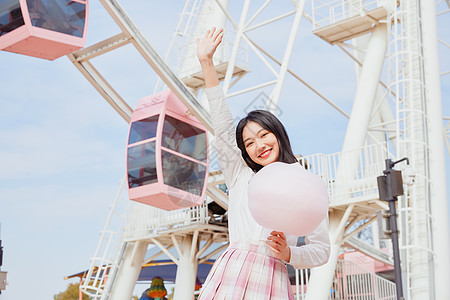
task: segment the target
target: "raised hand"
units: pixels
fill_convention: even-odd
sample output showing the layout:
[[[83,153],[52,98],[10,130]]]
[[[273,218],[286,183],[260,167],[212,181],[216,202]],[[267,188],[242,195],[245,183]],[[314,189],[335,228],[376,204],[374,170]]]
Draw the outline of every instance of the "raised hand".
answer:
[[[211,30],[208,30],[202,39],[197,38],[197,55],[200,62],[207,61],[211,61],[214,54],[218,46],[221,42],[223,37],[223,29],[221,28],[217,30],[214,26]]]
[[[219,81],[214,65],[212,58],[218,46],[221,42],[223,37],[223,29],[216,30],[214,26],[212,29],[207,31],[205,35],[202,39],[197,39],[197,55],[203,72],[205,83],[205,88],[211,88],[219,85]]]
[[[288,245],[287,244],[286,238],[283,232],[276,231],[272,231],[270,234],[272,235],[267,238],[266,244],[270,246],[271,250],[276,258],[278,258],[284,260],[288,262],[290,261],[290,249]]]

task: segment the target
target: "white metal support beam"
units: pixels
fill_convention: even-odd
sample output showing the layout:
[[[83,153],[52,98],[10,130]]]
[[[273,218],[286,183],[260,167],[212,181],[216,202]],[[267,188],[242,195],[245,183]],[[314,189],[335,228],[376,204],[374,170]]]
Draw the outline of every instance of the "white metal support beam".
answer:
[[[443,119],[448,121],[446,127],[445,125],[444,133],[444,137],[446,144],[448,154],[450,155],[450,118],[448,117]]]
[[[342,225],[341,220],[346,219],[345,215],[349,215],[348,210],[345,212],[336,210],[330,213],[329,222],[329,227],[331,248],[329,261],[325,265],[311,269],[311,275],[308,286],[308,292],[306,296],[306,300],[325,300],[329,299],[330,291],[336,267],[342,239],[343,237],[343,231],[344,225]]]
[[[267,109],[273,113],[277,110],[278,103],[284,83],[288,67],[289,62],[291,57],[295,42],[301,19],[303,15],[306,0],[301,0],[296,3],[296,13],[292,25],[291,30],[286,48],[283,59],[278,76],[277,84],[272,92],[270,99],[271,101],[267,104]]]
[[[216,186],[220,184],[225,184],[225,180],[222,171],[214,171],[209,173],[208,180],[207,190],[206,191],[208,196],[209,196],[214,199],[215,202],[220,206],[226,210],[228,210],[228,196],[221,190]]]
[[[350,117],[345,137],[342,148],[342,152],[347,152],[359,148],[363,146],[367,136],[372,109],[382,69],[387,46],[387,25],[379,23],[374,29],[368,45],[363,65],[361,71]],[[342,181],[345,178],[353,178],[351,172],[357,170],[358,159],[352,155],[344,155],[339,163],[337,179]],[[341,187],[345,190],[345,185]]]
[[[298,75],[288,68],[287,71],[288,72],[296,79],[322,99],[325,101],[339,112],[344,116],[349,119],[349,115],[330,100],[328,99],[314,88]],[[281,62],[269,53],[259,45],[255,43],[254,46],[263,53],[276,63],[281,66]]]
[[[195,255],[198,249],[198,245],[199,239],[198,241],[199,235],[199,231],[197,230],[194,231],[193,239],[191,244],[190,255],[190,261],[193,262],[194,262]]]
[[[211,236],[199,251],[196,253],[195,258],[196,259],[198,260],[201,255],[209,248],[214,241],[214,234],[211,235]]]
[[[354,204],[350,204],[346,209],[344,214],[340,220],[336,230],[335,240],[331,241],[334,243],[338,243],[337,237],[338,238],[342,239],[342,237],[344,233],[344,229],[349,217],[351,217],[350,216],[355,205]]]
[[[173,234],[170,235],[170,236],[174,246],[175,246],[177,252],[180,257],[182,254],[181,248],[180,248],[177,240],[176,239],[175,235]]]
[[[198,118],[205,126],[210,131],[213,133],[209,114],[197,100],[196,98],[176,75],[142,35],[139,30],[125,12],[119,3],[115,0],[102,0],[100,1],[111,16],[123,31],[123,32],[106,40],[68,55],[70,59],[79,70],[116,111],[120,114],[125,121],[129,122],[133,111],[128,105],[101,75],[89,61],[91,59],[130,43],[134,45],[138,51],[159,76],[184,104],[192,114]]]
[[[146,241],[136,241],[131,243],[128,243],[115,279],[114,283],[111,287],[110,295],[106,295],[108,300],[117,300],[130,299],[136,282],[139,276],[145,256],[148,244]]]
[[[144,260],[143,264],[145,265],[146,264],[150,263],[155,259],[164,253],[162,250],[158,252],[152,256]],[[173,245],[168,247],[165,249],[169,250],[174,247],[173,246]]]
[[[345,235],[343,239],[343,242],[345,242],[359,232],[360,232],[368,226],[374,222],[377,221],[377,216],[374,216],[368,221],[363,224],[351,232]]]
[[[388,254],[359,239],[355,237],[352,237],[345,241],[345,243],[346,243],[353,248],[371,257],[376,260],[391,266],[393,266],[393,257]]]
[[[176,285],[174,293],[174,300],[180,300],[191,299],[195,289],[195,279],[197,276],[198,260],[192,260],[191,258],[195,257],[195,253],[197,252],[198,248],[198,240],[193,238],[193,234],[189,234],[185,236],[184,235],[181,245],[182,254],[179,259],[179,263],[177,265],[177,270],[175,282]]]
[[[105,40],[85,48],[79,50],[72,53],[76,58],[78,62],[86,61],[109,52],[118,48],[126,45],[132,42],[132,41],[128,36],[123,33],[117,35]]]
[[[206,191],[208,196],[209,196],[214,199],[214,200],[218,205],[227,210],[228,210],[228,199],[227,197],[222,191],[215,187],[208,186]]]
[[[179,264],[179,260],[171,253],[167,250],[165,246],[163,245],[157,240],[153,238],[151,238],[151,241],[161,249],[174,263],[178,265]]]
[[[442,102],[438,54],[436,12],[434,1],[420,1],[423,51],[426,88],[426,94],[427,108],[429,116],[428,121],[428,132],[429,146],[431,150],[429,154],[429,173],[431,185],[430,184],[431,211],[433,216],[432,227],[432,236],[434,256],[434,277],[435,299],[446,299],[450,293],[450,287],[449,283],[450,275],[450,237],[445,162],[445,149],[443,136],[444,132],[442,120]]]
[[[99,0],[114,20],[127,36],[131,37],[133,44],[139,52],[158,75],[175,94],[186,106],[192,114],[196,116],[204,125],[209,131],[213,132],[209,114],[197,100],[184,84],[175,74],[160,56],[147,41],[127,14],[117,0]]]
[[[89,61],[78,62],[76,53],[73,53],[68,55],[69,58],[83,75],[84,75],[91,84],[119,114],[119,115],[129,124],[133,110],[127,103],[114,89],[97,70]]]
[[[227,94],[230,87],[234,66],[235,65],[239,49],[240,42],[242,38],[243,34],[245,20],[247,16],[249,9],[250,4],[251,0],[245,0],[241,14],[241,16],[238,27],[234,29],[236,29],[236,35],[228,65],[224,81],[223,88],[225,94]]]

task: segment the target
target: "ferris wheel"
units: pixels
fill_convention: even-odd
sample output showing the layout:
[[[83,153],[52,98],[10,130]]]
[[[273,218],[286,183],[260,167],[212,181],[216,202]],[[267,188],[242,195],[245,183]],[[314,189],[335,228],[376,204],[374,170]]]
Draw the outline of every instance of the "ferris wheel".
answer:
[[[327,184],[330,200],[330,237],[333,245],[330,260],[325,266],[313,269],[303,288],[303,278],[297,286],[297,299],[330,299],[330,289],[338,290],[343,268],[339,255],[346,249],[355,249],[389,265],[393,264],[392,255],[381,250],[382,232],[376,232],[379,212],[388,209],[378,194],[377,177],[383,174],[386,159],[399,160],[407,156],[414,171],[414,184],[405,188],[405,196],[400,196],[397,204],[404,298],[409,299],[445,299],[450,293],[447,281],[450,276],[448,209],[445,163],[445,146],[450,151],[448,118],[443,116],[437,48],[439,43],[448,48],[448,41],[437,36],[436,17],[450,12],[450,2],[356,0],[268,1],[257,3],[247,0],[239,4],[224,0],[186,0],[167,55],[164,59],[152,46],[117,0],[100,0],[122,32],[110,38],[79,50],[87,27],[80,27],[80,19],[73,22],[71,30],[74,46],[65,46],[66,53],[75,66],[130,126],[128,162],[132,167],[122,185],[130,190],[129,213],[124,219],[124,229],[116,234],[109,231],[112,210],[81,290],[96,299],[125,299],[130,297],[142,264],[157,257],[145,258],[149,244],[154,245],[178,265],[174,299],[191,299],[194,292],[197,266],[228,247],[226,223],[217,222],[227,209],[227,192],[224,179],[215,161],[216,152],[207,141],[214,139],[206,101],[203,94],[204,82],[200,67],[196,60],[196,38],[212,26],[226,28],[225,38],[214,60],[225,94],[234,110],[246,112],[258,108],[269,109],[281,118],[301,116],[303,110],[314,114],[308,101],[321,103],[326,109],[328,118],[341,118],[347,122],[341,148],[333,153],[295,153]],[[173,110],[160,124],[154,113],[136,118],[137,108],[133,109],[106,80],[93,64],[92,59],[129,44],[133,45],[159,77],[154,92],[157,98],[178,99],[183,106]],[[354,66],[357,80],[355,92],[345,96],[353,99],[351,107],[341,107],[326,86],[325,78],[339,82],[339,69],[313,70],[314,64],[299,56],[312,38],[317,46],[341,51]],[[184,148],[182,139],[169,138],[169,132],[160,146],[148,146],[159,138],[156,133],[159,125],[175,127],[182,123],[186,131],[179,131],[183,137],[196,136],[191,152]],[[395,297],[395,290],[378,283],[384,281],[374,276],[372,290],[386,289],[389,297]],[[48,25],[35,25],[31,13],[22,13],[25,25],[49,31]],[[161,203],[174,202],[173,206],[159,206],[141,199],[153,199],[159,194],[169,195]],[[174,175],[168,170],[178,167],[177,175],[195,163],[197,169],[189,173],[189,180]],[[8,12],[9,24],[19,25],[16,2]],[[324,81],[309,82],[308,72],[332,72],[323,75]],[[357,239],[357,234],[371,229],[371,241]],[[154,135],[138,128],[143,122],[153,125]],[[310,132],[307,137],[322,134],[310,127],[298,129]],[[5,50],[24,49],[10,40]],[[59,28],[51,36],[57,39],[68,33]],[[84,1],[72,1],[77,8],[75,12],[83,11]],[[21,8],[26,2],[29,7],[46,1],[20,1]],[[157,153],[169,153],[159,166]],[[297,131],[297,122],[290,122],[287,131]],[[149,188],[162,180],[163,190]],[[137,188],[151,194],[144,197],[135,192]],[[191,195],[190,204],[181,204],[180,200]],[[213,210],[211,202],[221,208],[221,215]],[[289,85],[293,87],[294,95],[285,94]],[[269,39],[265,32],[280,32]],[[366,285],[366,281],[352,277],[360,285]],[[133,133],[143,139],[130,141]],[[332,131],[333,123],[328,123],[327,130]],[[316,122],[327,124],[328,120],[322,119]],[[333,61],[337,68],[344,63]],[[305,273],[297,271],[297,279]],[[6,30],[0,37],[8,37]],[[310,69],[303,68],[298,60]]]

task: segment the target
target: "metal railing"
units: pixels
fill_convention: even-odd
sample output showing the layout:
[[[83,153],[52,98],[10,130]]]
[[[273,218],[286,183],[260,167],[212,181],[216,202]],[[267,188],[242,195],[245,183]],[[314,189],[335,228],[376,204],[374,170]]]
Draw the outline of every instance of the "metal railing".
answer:
[[[350,261],[342,260],[338,260],[330,292],[328,299],[333,300],[396,300],[396,294],[395,283],[392,282],[376,274],[358,266],[358,265]],[[296,286],[293,292],[296,300],[302,300],[306,299],[307,293],[307,287],[309,280],[309,273],[307,269],[297,270],[296,271]]]
[[[161,230],[186,226],[197,224],[207,224],[209,219],[206,201],[201,205],[189,208],[167,211],[133,201],[129,201],[129,214],[127,219],[124,236],[125,240],[135,240],[140,238],[147,237],[155,230]]]
[[[330,204],[335,204],[352,198],[369,197],[378,197],[377,177],[383,174],[384,162],[389,155],[386,143],[367,145],[362,148],[350,151],[331,154],[318,154],[302,157],[299,160],[313,173],[321,177],[327,185],[329,194]],[[350,159],[355,162],[350,165],[341,164],[342,160],[347,160]]]
[[[313,30],[333,24],[358,15],[363,15],[368,11],[381,7],[385,7],[387,10],[391,10],[395,7],[393,1],[389,0],[312,0]]]
[[[388,280],[362,268],[350,261],[340,260],[337,264],[332,289],[330,293],[330,299],[343,299],[366,300],[396,300],[396,292],[395,283]]]

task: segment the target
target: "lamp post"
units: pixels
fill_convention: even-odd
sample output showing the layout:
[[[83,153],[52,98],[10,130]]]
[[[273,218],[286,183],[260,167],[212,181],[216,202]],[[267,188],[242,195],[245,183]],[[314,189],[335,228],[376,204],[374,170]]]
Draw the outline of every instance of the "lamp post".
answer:
[[[389,220],[390,230],[388,233],[391,238],[393,247],[394,265],[394,272],[397,295],[397,300],[403,299],[401,271],[399,247],[398,235],[397,220],[396,205],[397,197],[403,195],[403,183],[401,171],[393,170],[393,167],[398,163],[406,160],[409,166],[409,161],[407,157],[394,162],[390,159],[385,159],[386,169],[383,171],[384,175],[378,177],[377,179],[379,194],[381,200],[388,201],[389,205]]]

